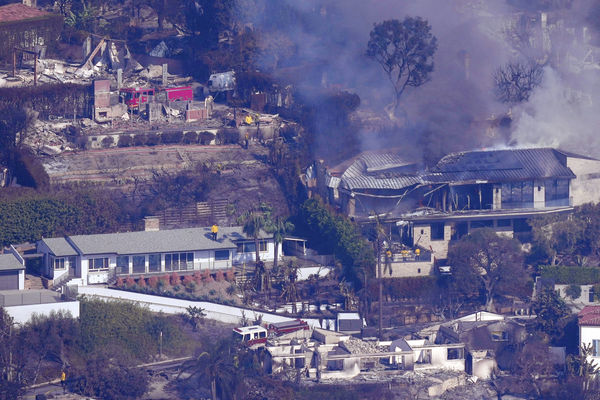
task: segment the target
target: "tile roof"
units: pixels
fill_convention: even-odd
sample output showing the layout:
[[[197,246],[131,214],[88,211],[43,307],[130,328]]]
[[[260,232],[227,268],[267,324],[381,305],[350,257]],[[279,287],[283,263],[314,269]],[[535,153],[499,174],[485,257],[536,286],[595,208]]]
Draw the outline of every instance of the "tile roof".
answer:
[[[585,306],[578,314],[578,320],[580,326],[600,326],[600,306]]]
[[[242,227],[220,227],[217,241],[212,240],[209,226],[200,228],[194,228],[152,231],[144,231],[120,233],[69,236],[68,240],[83,254],[140,254],[219,249],[231,249],[237,247],[236,241],[248,240],[247,236],[242,232]],[[261,238],[268,238],[272,237],[261,231]]]
[[[0,6],[0,24],[10,22],[19,21],[38,18],[51,15],[53,14],[41,10],[18,3],[14,3],[3,6]]]
[[[7,270],[14,270],[23,269],[25,268],[23,264],[22,265],[14,254],[10,253],[11,254],[0,254],[0,270],[4,271]]]
[[[45,238],[40,241],[45,243],[52,253],[54,255],[59,257],[70,256],[75,256],[79,253],[71,246],[65,238]]]

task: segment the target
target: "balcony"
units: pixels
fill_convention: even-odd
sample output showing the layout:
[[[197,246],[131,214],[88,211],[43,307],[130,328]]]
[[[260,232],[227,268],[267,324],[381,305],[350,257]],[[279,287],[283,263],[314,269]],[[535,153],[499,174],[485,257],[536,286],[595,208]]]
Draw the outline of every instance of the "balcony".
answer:
[[[405,248],[393,253],[390,257],[386,259],[386,255],[384,253],[380,259],[381,263],[385,264],[386,262],[395,263],[428,262],[432,262],[432,252],[421,248],[415,248],[413,249]]]
[[[541,209],[545,208],[566,207],[573,205],[573,197],[566,197],[564,198],[549,200],[521,202],[501,202],[501,209]]]

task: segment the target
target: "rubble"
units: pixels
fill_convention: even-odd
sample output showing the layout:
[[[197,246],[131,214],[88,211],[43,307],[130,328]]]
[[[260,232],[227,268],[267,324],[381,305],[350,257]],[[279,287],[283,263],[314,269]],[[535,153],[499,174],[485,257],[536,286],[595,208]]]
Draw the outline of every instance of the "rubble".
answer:
[[[378,345],[378,342],[374,341],[366,341],[358,339],[351,337],[349,340],[342,342],[342,346],[352,354],[371,354],[380,353],[388,350]]]

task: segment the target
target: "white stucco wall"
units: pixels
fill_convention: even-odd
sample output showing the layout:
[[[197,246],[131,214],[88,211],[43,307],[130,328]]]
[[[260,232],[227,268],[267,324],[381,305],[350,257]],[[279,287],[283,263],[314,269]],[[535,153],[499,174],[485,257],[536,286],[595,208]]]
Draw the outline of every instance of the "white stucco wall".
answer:
[[[79,295],[83,295],[100,298],[106,300],[114,299],[132,301],[141,305],[146,305],[152,312],[162,312],[168,314],[174,314],[185,313],[189,306],[196,306],[202,308],[206,314],[206,318],[220,321],[226,323],[239,324],[243,314],[250,320],[254,319],[261,314],[263,323],[270,323],[288,321],[292,321],[296,319],[271,313],[251,310],[238,307],[222,305],[209,302],[183,300],[158,296],[149,295],[118,290],[99,287],[85,286],[79,286],[78,291]],[[318,319],[302,318],[312,327],[324,327],[329,326],[333,329],[335,326],[335,319],[323,319],[321,324]]]
[[[24,290],[25,276],[25,270],[20,270],[19,272],[18,285],[18,289],[20,290]]]
[[[52,312],[57,312],[61,311],[68,312],[75,318],[79,318],[79,301],[71,301],[69,302],[62,302],[42,304],[26,305],[13,306],[5,307],[6,312],[14,319],[14,322],[22,324],[29,321],[33,314],[36,314],[48,316]]]
[[[583,159],[572,157],[567,157],[567,165],[577,177],[571,181],[570,188],[570,195],[573,199],[573,205],[575,206],[590,202],[597,203],[600,199],[600,161]]]
[[[600,340],[600,326],[580,326],[580,347],[585,344],[586,345],[592,345],[593,340]],[[593,362],[595,365],[600,366],[600,356],[588,356],[588,361]]]
[[[391,278],[414,277],[427,276],[432,274],[433,268],[433,257],[431,261],[417,262],[392,262],[391,265],[392,274],[390,275],[389,271],[385,269],[384,265],[382,263],[382,272],[383,278]]]
[[[233,262],[234,264],[251,263],[255,263],[255,252],[242,253],[238,253],[234,249]],[[267,251],[259,251],[259,255],[262,261],[272,262],[275,256],[274,254],[275,244],[273,240],[269,240],[267,243]],[[278,243],[278,257],[280,261],[283,256],[282,245]]]
[[[534,180],[533,192],[534,202],[534,208],[544,208],[545,206],[545,184],[543,181],[539,180]]]
[[[566,290],[571,285],[563,284],[555,284],[554,289],[558,291],[560,295],[567,303],[582,304],[584,305],[597,304],[597,303],[589,301],[589,295],[594,285],[579,285],[581,289],[581,293],[579,297],[575,299],[573,299],[567,295]]]
[[[448,347],[441,345],[436,345],[426,346],[423,340],[407,340],[408,345],[413,349],[414,369],[439,369],[441,368],[450,370],[461,371],[465,371],[465,358],[460,359],[448,360],[447,356],[448,352]],[[424,350],[431,350],[431,362],[422,364],[415,362],[419,359],[420,353]],[[464,356],[464,349],[463,351],[463,358]]]

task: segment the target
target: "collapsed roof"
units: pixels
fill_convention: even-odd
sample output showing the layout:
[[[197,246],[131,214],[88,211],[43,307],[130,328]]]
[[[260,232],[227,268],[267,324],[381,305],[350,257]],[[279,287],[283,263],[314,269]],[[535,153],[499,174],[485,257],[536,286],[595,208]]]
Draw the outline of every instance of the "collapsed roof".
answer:
[[[399,190],[420,184],[422,185],[448,183],[454,184],[510,181],[553,178],[572,179],[576,175],[566,166],[566,157],[589,158],[587,157],[550,148],[532,148],[530,149],[515,149],[459,152],[450,154],[441,159],[431,170],[425,170],[419,165],[402,158],[394,153],[364,153],[359,156],[337,177],[331,173],[327,183],[329,187],[352,190],[370,190],[374,189]]]

